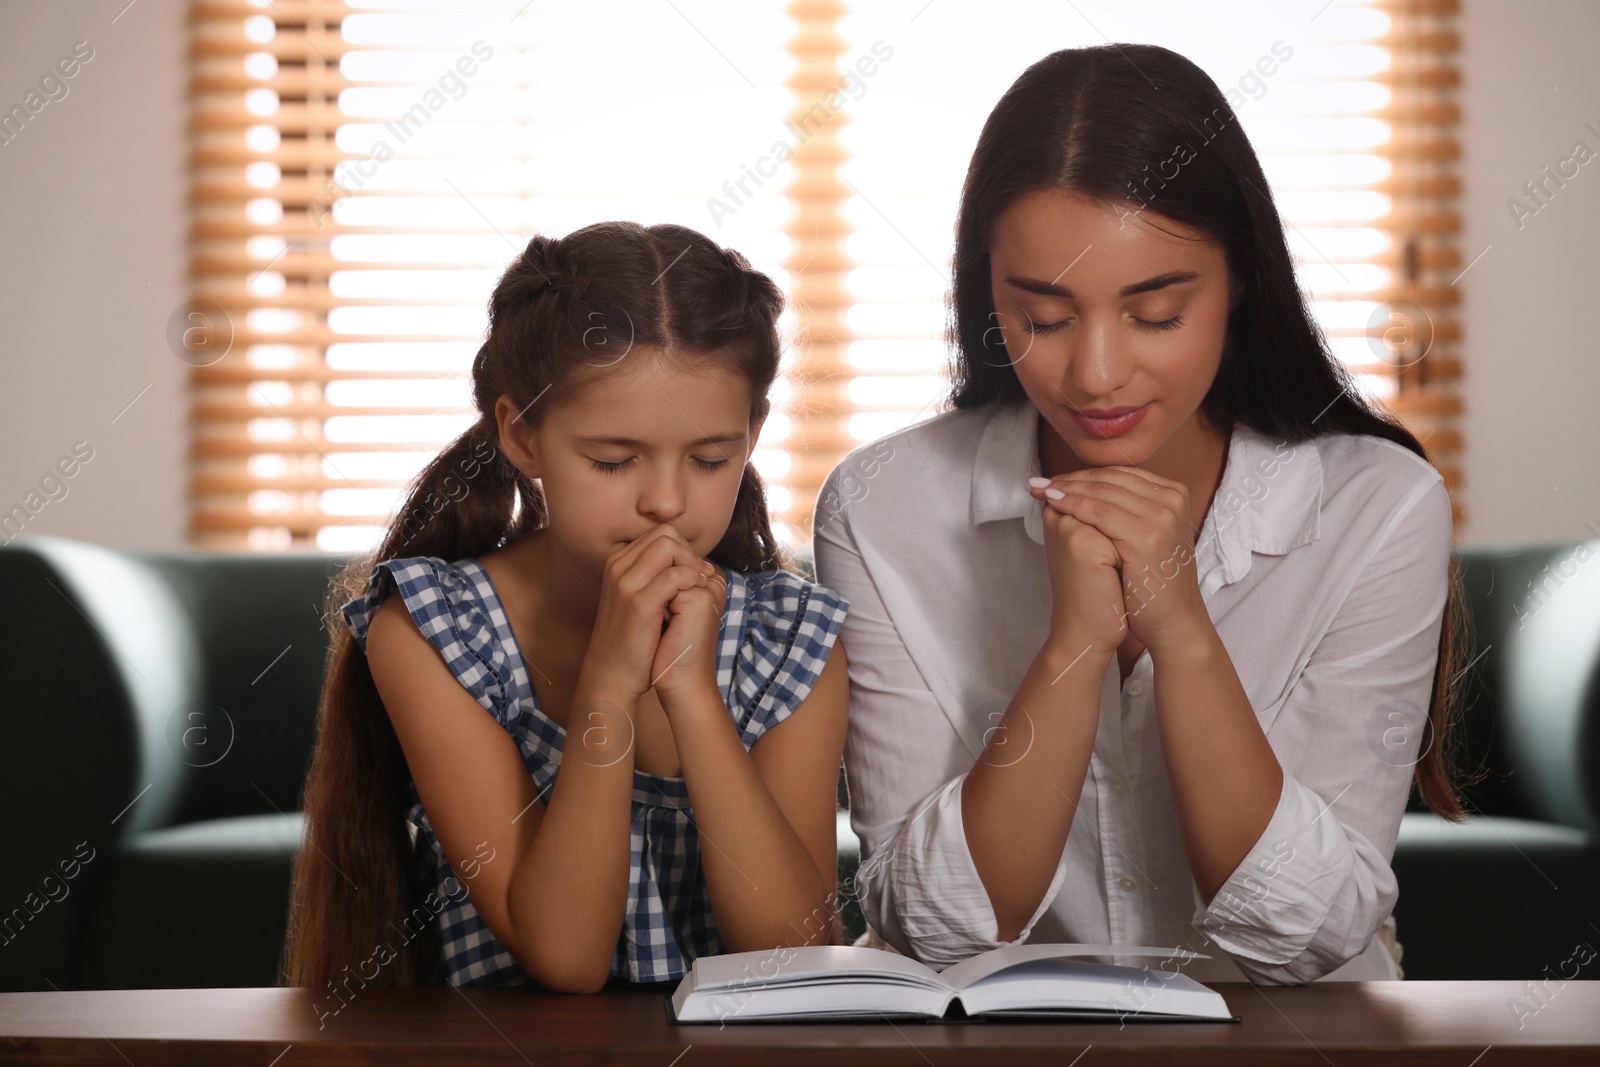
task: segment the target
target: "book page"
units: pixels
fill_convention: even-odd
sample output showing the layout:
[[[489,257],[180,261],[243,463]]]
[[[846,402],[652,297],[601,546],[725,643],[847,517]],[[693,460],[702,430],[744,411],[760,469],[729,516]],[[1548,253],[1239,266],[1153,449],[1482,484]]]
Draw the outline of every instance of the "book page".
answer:
[[[1161,1017],[1181,1017],[1223,1020],[1232,1016],[1221,995],[1180,973],[1060,958],[1045,958],[1010,966],[968,985],[959,995],[964,1009],[971,1015],[1008,1013],[1081,1015],[1096,1013],[1126,1022]]]
[[[691,975],[696,991],[709,992],[733,988],[749,990],[816,983],[822,981],[844,981],[852,978],[873,979],[948,991],[949,987],[939,973],[912,958],[893,951],[863,947],[830,945],[789,947],[700,957],[693,962]]]
[[[1210,958],[1203,954],[1180,948],[1103,944],[1042,943],[1018,945],[1005,945],[970,958],[939,972],[939,977],[953,989],[959,991],[980,980],[1014,965],[1040,959],[1052,959],[1085,956],[1154,956],[1168,958]]]

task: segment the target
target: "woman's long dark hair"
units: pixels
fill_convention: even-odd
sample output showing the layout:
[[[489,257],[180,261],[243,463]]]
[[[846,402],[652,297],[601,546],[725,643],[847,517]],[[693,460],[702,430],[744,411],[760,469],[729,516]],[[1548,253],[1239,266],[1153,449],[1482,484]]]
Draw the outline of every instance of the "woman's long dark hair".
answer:
[[[1220,367],[1201,407],[1209,422],[1227,428],[1239,421],[1262,434],[1294,443],[1325,433],[1367,434],[1387,439],[1428,460],[1422,444],[1395,419],[1364,401],[1346,369],[1333,357],[1298,288],[1282,224],[1257,156],[1222,92],[1198,66],[1172,50],[1145,44],[1108,44],[1054,52],[1030,66],[1003,95],[983,126],[962,190],[957,225],[949,338],[953,359],[948,407],[958,409],[1026,397],[994,324],[989,254],[999,217],[1020,198],[1041,190],[1062,190],[1160,215],[1205,233],[1224,247],[1230,277],[1244,284],[1244,297],[1229,317]],[[1469,639],[1459,567],[1452,557],[1434,686],[1413,779],[1423,802],[1431,811],[1457,822],[1465,817],[1457,787],[1455,727],[1460,714],[1451,685]],[[1163,173],[1180,145],[1189,148],[1176,172]]]
[[[500,453],[495,403],[502,394],[513,398],[528,426],[626,359],[663,359],[688,369],[728,367],[750,381],[753,421],[766,415],[781,356],[778,322],[785,301],[776,284],[739,254],[684,226],[608,222],[587,226],[559,239],[536,235],[501,277],[489,302],[489,332],[472,365],[473,398],[480,419],[417,474],[377,550],[354,559],[333,583],[324,610],[332,640],[304,803],[306,840],[295,863],[281,984],[354,992],[349,986],[426,984],[442,981],[433,911],[424,905],[416,850],[404,824],[410,773],[363,654],[343,620],[339,607],[362,592],[378,560],[429,555],[448,561],[480,556],[544,527],[548,517],[543,490]],[[757,571],[779,568],[781,554],[770,525],[763,484],[753,466],[746,463],[729,529],[708,558],[731,570]],[[425,926],[429,937],[404,935]]]

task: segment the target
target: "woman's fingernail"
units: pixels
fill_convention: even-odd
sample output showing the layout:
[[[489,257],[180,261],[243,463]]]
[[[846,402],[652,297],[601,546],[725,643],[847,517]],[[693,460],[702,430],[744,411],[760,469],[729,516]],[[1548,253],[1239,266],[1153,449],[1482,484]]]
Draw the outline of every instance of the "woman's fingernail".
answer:
[[[1033,488],[1045,488],[1050,485],[1050,480],[1043,477],[1029,477],[1028,482],[1029,486]]]
[[[1045,494],[1049,499],[1056,500],[1062,499],[1066,493],[1054,488],[1045,489]]]

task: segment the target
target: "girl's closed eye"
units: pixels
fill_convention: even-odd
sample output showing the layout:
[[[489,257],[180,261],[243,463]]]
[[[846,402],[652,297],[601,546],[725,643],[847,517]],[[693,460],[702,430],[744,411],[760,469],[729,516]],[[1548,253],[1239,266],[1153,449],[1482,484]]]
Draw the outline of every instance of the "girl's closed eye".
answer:
[[[598,460],[592,460],[593,468],[609,473],[618,473],[632,463],[635,457],[631,457],[625,461],[609,462]],[[731,457],[723,457],[716,461],[710,461],[697,457],[692,457],[701,468],[707,471],[715,471],[726,467],[731,461]]]

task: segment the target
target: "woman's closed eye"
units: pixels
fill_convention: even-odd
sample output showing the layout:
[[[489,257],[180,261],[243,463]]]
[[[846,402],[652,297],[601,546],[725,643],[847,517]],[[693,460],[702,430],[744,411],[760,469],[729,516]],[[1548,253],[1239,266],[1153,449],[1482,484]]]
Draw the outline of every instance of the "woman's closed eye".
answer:
[[[1155,321],[1147,320],[1135,317],[1133,321],[1141,328],[1156,330],[1172,330],[1181,327],[1184,321],[1181,315],[1174,315],[1169,318]],[[1073,319],[1069,318],[1053,323],[1038,323],[1029,319],[1025,327],[1026,331],[1032,334],[1043,334],[1052,332],[1070,323]]]

